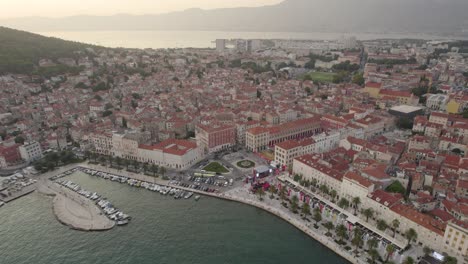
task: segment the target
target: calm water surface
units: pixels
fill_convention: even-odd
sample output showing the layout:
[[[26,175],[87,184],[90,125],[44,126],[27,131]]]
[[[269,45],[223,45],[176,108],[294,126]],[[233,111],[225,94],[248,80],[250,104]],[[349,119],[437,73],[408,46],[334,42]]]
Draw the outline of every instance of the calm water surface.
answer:
[[[178,200],[145,190],[131,187],[78,173],[69,178],[91,191],[96,191],[109,199],[115,206],[134,217],[128,226],[115,228],[109,231],[89,233],[71,230],[57,222],[51,209],[51,198],[35,193],[17,200],[0,208],[0,264],[33,264],[95,263],[109,264],[132,263],[175,263],[213,264],[230,263],[254,264],[261,263],[309,263],[326,264],[348,263],[331,251],[282,220],[256,208],[231,202],[205,197],[196,202],[193,198],[189,200]]]
[[[393,38],[397,39],[404,38],[437,39],[445,39],[445,37],[436,36],[424,34],[412,34],[384,33],[380,34],[372,33],[359,33],[355,34],[345,33],[332,33],[318,32],[312,33],[290,32],[232,32],[210,31],[55,31],[51,32],[35,32],[42,35],[56,37],[64,39],[111,47],[140,48],[186,48],[190,47],[197,48],[215,47],[214,39],[230,39],[234,38],[257,39],[301,39],[324,40],[336,40],[343,36],[347,37],[354,36],[361,40],[365,40],[383,38]]]

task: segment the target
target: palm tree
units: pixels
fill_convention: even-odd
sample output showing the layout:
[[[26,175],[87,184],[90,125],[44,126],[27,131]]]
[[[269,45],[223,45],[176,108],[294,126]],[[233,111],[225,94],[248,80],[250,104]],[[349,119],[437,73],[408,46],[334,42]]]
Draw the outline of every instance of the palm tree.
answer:
[[[304,203],[302,207],[302,214],[306,215],[304,216],[310,215],[311,211],[310,213],[310,205],[308,203]],[[315,210],[314,211],[315,213]]]
[[[349,207],[349,201],[347,199],[343,198],[342,197],[338,203],[338,206],[341,208],[345,209]]]
[[[278,190],[277,189],[274,185],[271,185],[268,190],[269,190],[269,191],[272,195],[277,193]]]
[[[321,185],[320,187],[320,191],[325,195],[327,195],[329,192],[329,188],[325,185]]]
[[[353,238],[351,242],[356,248],[355,249],[356,255],[359,247],[362,247],[363,243],[362,236],[362,232],[360,228],[355,228],[353,232],[354,234]]]
[[[387,252],[385,263],[387,263],[390,257],[395,251],[395,247],[394,245],[390,243],[390,244],[387,245],[386,250],[386,254]]]
[[[108,160],[103,156],[102,155],[99,159],[100,163],[102,164],[106,162]]]
[[[340,238],[340,243],[342,243],[344,238],[345,238],[347,234],[347,230],[345,226],[342,224],[341,224],[337,226],[335,231],[336,235]]]
[[[280,189],[280,197],[283,202],[286,198],[286,189],[283,185]]]
[[[259,200],[262,201],[263,199],[264,194],[265,196],[265,192],[263,188],[262,187],[256,190],[256,194],[259,196]]]
[[[424,245],[423,250],[425,256],[429,256],[432,252],[432,249],[426,246],[425,247]]]
[[[128,168],[131,162],[129,161],[131,160],[125,159],[124,158],[123,162],[126,167],[127,172],[128,170]]]
[[[84,156],[86,160],[87,159],[90,160],[91,156],[91,151],[87,150],[84,152]]]
[[[409,256],[403,261],[403,264],[414,264],[415,262],[413,258]]]
[[[379,258],[380,257],[379,252],[375,249],[370,249],[368,253],[370,257],[372,262],[370,263],[375,263],[375,260]]]
[[[377,228],[382,231],[385,231],[388,227],[388,225],[385,220],[381,219],[380,218],[377,222]]]
[[[398,219],[394,219],[391,223],[391,227],[393,232],[393,236],[394,238],[396,234],[396,230],[399,228],[400,224],[399,220]]]
[[[356,215],[356,210],[357,212],[358,207],[361,203],[360,197],[355,197],[352,199],[352,203],[354,208],[354,215]]]
[[[330,191],[330,195],[332,199],[333,203],[334,202],[336,197],[337,197],[337,191],[333,189],[333,190]]]
[[[408,229],[405,233],[405,236],[408,242],[408,246],[412,241],[416,241],[418,236],[416,231],[412,228]]]
[[[322,225],[327,229],[327,233],[325,234],[330,234],[330,230],[334,228],[334,226],[332,222],[327,222]]]
[[[299,200],[297,196],[298,195],[294,195],[291,200],[291,209],[293,212],[297,212],[298,204]]]
[[[139,166],[139,162],[136,160],[134,160],[132,166],[133,164],[133,166],[136,172],[137,170],[138,172]]]
[[[363,214],[366,218],[366,222],[368,222],[368,219],[373,217],[374,212],[373,212],[372,208],[368,208],[362,211]]]
[[[320,211],[317,207],[315,210],[314,208],[314,213],[313,218],[316,223],[316,225],[322,220],[322,216]]]
[[[372,238],[368,240],[367,243],[368,249],[371,250],[377,248],[378,244],[378,240],[374,238]]]
[[[157,172],[158,172],[158,166],[154,164],[152,164],[150,168],[151,172],[153,172],[153,177],[155,177]]]
[[[122,165],[122,159],[120,157],[116,157],[115,160],[116,163],[119,170],[120,170],[120,166]]]
[[[317,179],[316,180],[315,178],[311,180],[311,185],[314,187],[316,187],[318,182]]]
[[[166,168],[161,166],[159,169],[160,173],[164,179],[164,177],[166,172]]]

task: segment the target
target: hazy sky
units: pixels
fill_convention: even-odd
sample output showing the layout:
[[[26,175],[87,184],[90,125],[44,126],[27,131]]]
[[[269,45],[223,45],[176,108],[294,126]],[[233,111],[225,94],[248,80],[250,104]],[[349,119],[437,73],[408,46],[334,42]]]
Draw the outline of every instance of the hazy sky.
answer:
[[[229,7],[250,6],[259,6],[279,3],[283,0],[0,0],[2,8],[0,8],[0,18],[20,17],[31,16],[58,17],[84,14],[95,15],[110,15],[118,13],[143,14],[147,14],[162,13],[187,9],[196,7],[206,9]]]

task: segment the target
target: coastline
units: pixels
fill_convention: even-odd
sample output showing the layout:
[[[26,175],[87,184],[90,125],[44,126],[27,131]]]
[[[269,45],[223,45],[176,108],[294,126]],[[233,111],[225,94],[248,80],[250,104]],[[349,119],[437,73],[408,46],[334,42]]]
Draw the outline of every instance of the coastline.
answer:
[[[324,246],[333,251],[333,252],[347,261],[354,264],[359,264],[363,263],[347,252],[343,250],[329,238],[316,233],[304,224],[290,217],[285,213],[277,209],[252,200],[238,197],[226,193],[214,194],[179,186],[175,186],[166,181],[159,179],[157,179],[144,175],[118,171],[114,169],[106,168],[96,165],[89,166],[88,164],[83,164],[76,167],[80,167],[87,168],[110,173],[135,179],[137,180],[150,182],[179,189],[193,192],[198,194],[228,201],[235,202],[261,209],[287,222]]]

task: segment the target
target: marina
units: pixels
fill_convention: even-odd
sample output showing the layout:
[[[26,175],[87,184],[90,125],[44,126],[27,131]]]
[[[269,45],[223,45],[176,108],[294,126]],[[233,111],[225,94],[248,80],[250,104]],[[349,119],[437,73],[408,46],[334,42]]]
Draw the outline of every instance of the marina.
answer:
[[[129,215],[125,214],[121,211],[116,208],[105,198],[95,192],[91,192],[84,189],[77,184],[67,180],[57,181],[57,183],[81,195],[82,196],[95,202],[95,203],[110,220],[115,221],[118,226],[120,226],[128,224],[131,218]]]

